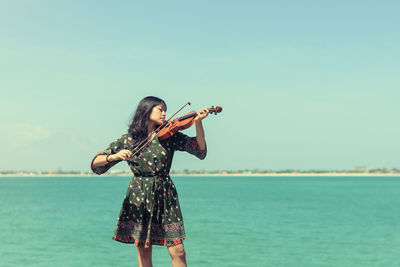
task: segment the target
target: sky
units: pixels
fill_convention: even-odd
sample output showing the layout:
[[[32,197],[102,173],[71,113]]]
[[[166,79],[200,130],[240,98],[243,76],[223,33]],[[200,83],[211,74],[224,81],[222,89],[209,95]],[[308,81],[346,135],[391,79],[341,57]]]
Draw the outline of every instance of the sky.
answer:
[[[193,103],[187,111],[218,105],[223,107],[222,113],[208,116],[204,121],[208,151],[207,159],[201,160],[182,152],[176,152],[172,169],[213,170],[351,169],[357,167],[386,168],[400,168],[400,126],[398,119],[400,112],[400,32],[399,1],[316,1],[303,0],[279,1],[78,1],[0,1],[0,129],[1,141],[0,170],[89,170],[92,157],[127,131],[128,124],[139,101],[150,94],[166,100],[168,117],[187,102]],[[191,136],[196,135],[193,127],[182,132]],[[119,163],[114,169],[127,169],[126,163]]]

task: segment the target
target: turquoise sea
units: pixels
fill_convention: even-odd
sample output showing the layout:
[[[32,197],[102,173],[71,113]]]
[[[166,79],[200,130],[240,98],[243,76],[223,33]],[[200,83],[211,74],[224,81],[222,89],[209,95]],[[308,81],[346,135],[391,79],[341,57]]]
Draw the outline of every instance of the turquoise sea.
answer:
[[[189,266],[303,266],[307,267],[314,266],[400,266],[400,177],[172,177],[177,187],[183,213],[187,237],[185,244]],[[111,240],[117,218],[130,178],[125,177],[8,177],[0,179],[0,266],[136,266],[136,247]],[[153,266],[170,266],[170,260],[166,248],[154,246],[153,251]]]

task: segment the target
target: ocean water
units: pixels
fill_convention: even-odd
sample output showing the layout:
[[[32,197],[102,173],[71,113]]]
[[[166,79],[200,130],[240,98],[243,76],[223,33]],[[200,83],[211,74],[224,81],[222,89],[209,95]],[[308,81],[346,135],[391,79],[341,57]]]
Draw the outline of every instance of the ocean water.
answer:
[[[185,247],[187,254],[188,266],[338,266],[400,266],[400,177],[172,177],[177,187],[182,208],[187,236]],[[136,266],[136,247],[111,240],[113,232],[130,177],[45,177],[9,177],[0,179],[0,266]],[[170,266],[170,259],[165,247],[153,246],[153,266]]]

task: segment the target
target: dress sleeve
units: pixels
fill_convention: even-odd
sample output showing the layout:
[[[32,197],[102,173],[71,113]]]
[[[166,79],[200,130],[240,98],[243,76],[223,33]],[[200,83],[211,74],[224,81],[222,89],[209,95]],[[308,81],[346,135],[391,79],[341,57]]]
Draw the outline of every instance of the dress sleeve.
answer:
[[[102,166],[95,167],[93,166],[93,162],[97,156],[102,155],[109,155],[114,154],[127,147],[126,145],[127,141],[126,139],[126,135],[123,135],[122,137],[113,142],[103,151],[97,153],[97,154],[93,159],[91,163],[91,168],[93,172],[99,175],[103,174],[109,170],[112,167],[121,161],[115,161],[111,163],[107,163],[106,165]]]
[[[207,153],[207,147],[204,151],[199,149],[198,143],[197,142],[196,137],[190,137],[180,132],[176,132],[172,137],[172,146],[173,146],[175,150],[184,151],[194,155],[200,159],[202,159],[201,160],[205,158]]]

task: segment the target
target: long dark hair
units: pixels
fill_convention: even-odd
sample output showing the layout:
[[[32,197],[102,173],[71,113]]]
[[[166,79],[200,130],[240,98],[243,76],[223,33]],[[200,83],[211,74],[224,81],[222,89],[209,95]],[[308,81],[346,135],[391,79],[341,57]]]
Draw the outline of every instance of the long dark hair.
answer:
[[[139,145],[142,141],[146,139],[148,135],[148,124],[151,112],[155,106],[163,104],[165,111],[167,107],[165,103],[162,99],[152,96],[147,96],[140,101],[135,112],[128,129],[128,133],[132,136],[134,141],[133,145],[135,146]]]

